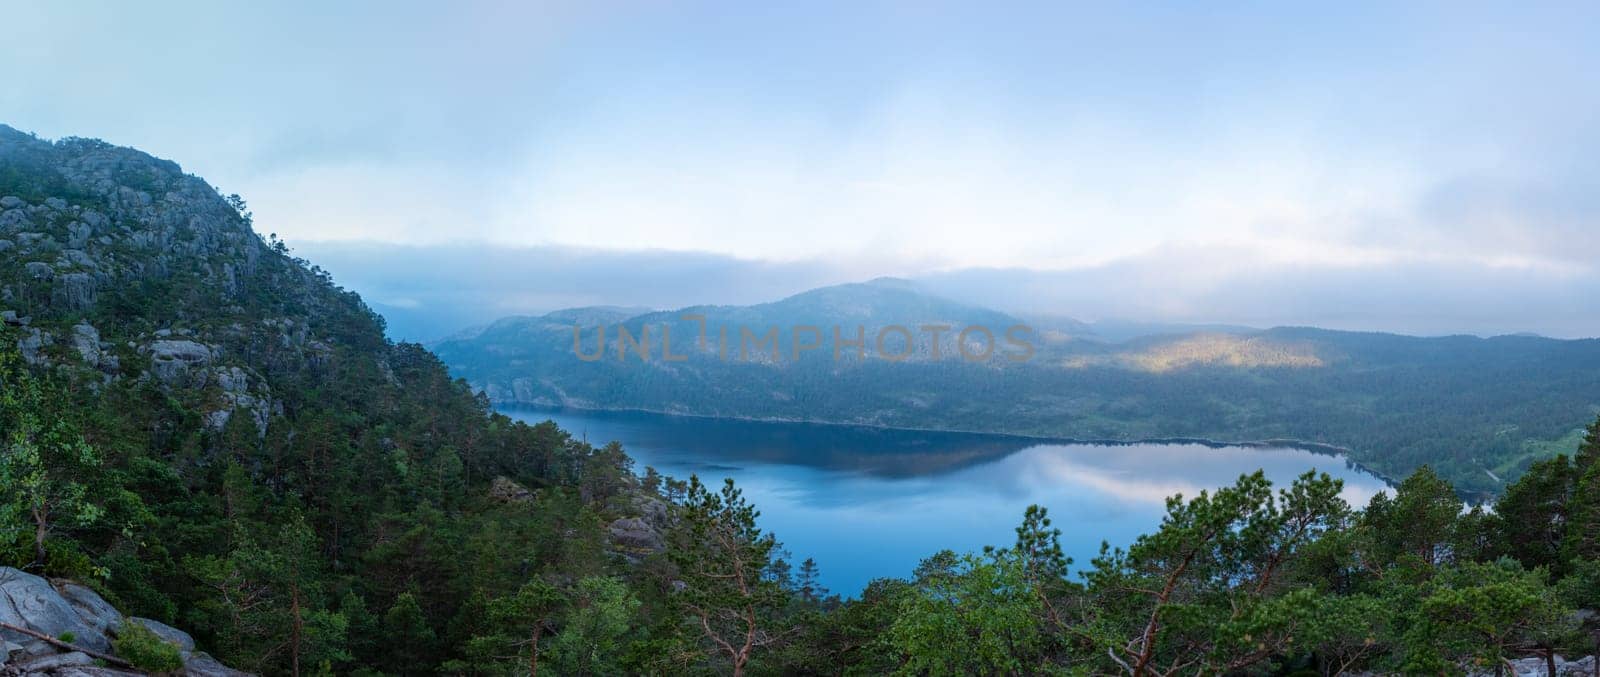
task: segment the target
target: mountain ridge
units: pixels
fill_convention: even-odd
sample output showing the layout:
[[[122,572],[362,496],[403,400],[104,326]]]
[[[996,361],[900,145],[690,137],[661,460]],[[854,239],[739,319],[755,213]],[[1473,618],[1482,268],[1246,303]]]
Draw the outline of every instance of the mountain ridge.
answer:
[[[1351,458],[1391,478],[1432,463],[1472,495],[1486,495],[1590,421],[1600,406],[1600,340],[1510,336],[1418,336],[1296,327],[1142,335],[1115,342],[1069,333],[1029,335],[1034,351],[1026,361],[991,360],[968,364],[947,330],[937,361],[921,324],[989,325],[995,334],[1024,319],[919,291],[914,285],[866,283],[828,286],[749,306],[695,306],[616,319],[602,344],[597,327],[550,321],[516,323],[517,330],[434,345],[448,366],[496,403],[653,411],[662,413],[1002,433],[1073,439],[1195,438],[1217,440],[1291,439],[1352,450]],[[832,359],[827,339],[820,350],[796,353],[798,326],[865,328],[867,359]],[[872,351],[875,331],[898,323],[914,335],[916,347],[905,361],[883,360]],[[740,351],[773,326],[779,330],[774,352]],[[616,327],[655,349],[648,360],[624,349]],[[684,321],[683,315],[704,314],[708,345],[698,344],[702,321]],[[669,335],[675,361],[663,361],[663,334]],[[1453,420],[1443,442],[1435,432],[1439,420]],[[889,352],[899,352],[898,332],[889,332]],[[726,340],[719,342],[718,325],[730,328]]]

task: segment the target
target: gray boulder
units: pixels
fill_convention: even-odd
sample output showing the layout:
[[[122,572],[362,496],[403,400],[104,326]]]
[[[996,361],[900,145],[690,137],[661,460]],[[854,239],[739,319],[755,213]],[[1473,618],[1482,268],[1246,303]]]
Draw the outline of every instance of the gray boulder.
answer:
[[[70,273],[59,276],[56,280],[52,294],[52,304],[57,307],[72,310],[86,310],[94,306],[97,296],[95,277],[87,273]]]
[[[49,636],[58,638],[70,633],[74,644],[93,651],[109,652],[112,646],[105,634],[84,622],[70,604],[43,578],[9,567],[0,567],[0,621]],[[0,631],[0,639],[22,645],[29,654],[48,654],[54,649],[47,643],[24,634],[11,631]]]
[[[74,666],[57,669],[50,674],[54,677],[140,677],[145,673],[132,672],[110,668],[92,666]]]
[[[190,368],[207,366],[216,356],[209,347],[191,340],[164,339],[151,342],[148,347],[151,358],[151,368],[155,377],[162,382],[171,383],[186,379]]]
[[[533,492],[524,486],[504,476],[498,476],[492,480],[489,491],[491,497],[499,501],[514,503],[523,503],[532,501],[534,497]]]
[[[608,528],[608,535],[613,545],[629,553],[636,554],[649,554],[664,551],[664,544],[661,534],[644,519],[634,517],[615,520]]]
[[[25,211],[21,209],[14,208],[0,212],[0,229],[9,228],[17,228],[30,224],[30,219]]]
[[[73,609],[83,622],[103,633],[113,635],[121,628],[123,620],[120,612],[93,590],[77,583],[59,580],[54,582],[57,590]]]
[[[54,275],[54,271],[50,264],[36,261],[25,264],[25,270],[30,277],[40,280],[47,280],[52,279]]]
[[[53,344],[53,336],[38,329],[29,329],[18,339],[17,344],[18,349],[25,362],[31,365],[42,365],[48,362],[47,358],[41,355],[41,350],[45,347]]]
[[[19,232],[15,237],[18,247],[27,248],[43,243],[50,243],[54,241],[52,237],[46,233],[34,232]]]
[[[98,268],[98,262],[91,256],[81,249],[74,248],[62,252],[56,263],[57,268],[78,267],[92,269]]]
[[[1502,673],[1511,677],[1550,677],[1545,659],[1541,657],[1529,657],[1510,661],[1511,670]],[[1596,657],[1592,656],[1570,662],[1560,655],[1555,657],[1556,671],[1555,677],[1587,677],[1593,674],[1593,668]],[[1469,672],[1469,677],[1490,677],[1496,674],[1496,670],[1480,670]]]
[[[180,673],[186,677],[254,677],[252,674],[227,667],[204,652],[194,652],[185,657],[184,665]]]
[[[73,326],[72,341],[73,345],[85,362],[92,366],[99,366],[102,356],[100,348],[100,336],[94,327],[86,322]]]
[[[16,244],[9,240],[0,239],[0,252],[4,252],[13,249]]]
[[[75,222],[69,225],[69,232],[68,245],[75,249],[83,248],[88,245],[89,241],[93,234],[93,228],[84,222]]]
[[[185,632],[151,619],[138,617],[128,617],[126,621],[143,626],[165,641],[175,645],[182,651],[188,652],[195,650],[195,643],[192,637]]]
[[[83,652],[72,652],[41,656],[24,661],[14,667],[18,670],[20,674],[25,676],[58,674],[58,670],[66,668],[94,666],[95,660]]]

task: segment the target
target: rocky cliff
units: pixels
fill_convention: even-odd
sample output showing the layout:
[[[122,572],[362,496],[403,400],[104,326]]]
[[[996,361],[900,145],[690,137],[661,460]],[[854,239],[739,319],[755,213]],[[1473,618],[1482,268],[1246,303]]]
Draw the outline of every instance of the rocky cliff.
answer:
[[[333,296],[331,304],[346,306],[330,314],[330,296],[317,293],[316,273],[297,266],[254,233],[240,199],[223,197],[201,179],[183,173],[175,163],[95,140],[69,139],[51,144],[0,124],[0,263],[0,322],[15,329],[22,357],[33,365],[97,371],[103,379],[142,379],[207,400],[203,416],[206,427],[219,431],[238,415],[262,435],[283,406],[270,387],[272,372],[299,372],[325,364],[333,349],[325,327],[311,327],[317,318],[350,317],[360,300]],[[356,313],[356,320],[375,322],[369,313]]]
[[[399,675],[467,661],[471,640],[494,629],[458,622],[482,616],[481,604],[515,591],[536,575],[567,581],[573,571],[626,574],[620,562],[646,556],[661,546],[643,507],[631,497],[640,489],[621,450],[602,453],[552,426],[530,427],[499,416],[420,345],[389,343],[380,317],[322,270],[294,256],[282,242],[258,235],[242,198],[224,195],[172,162],[89,138],[47,141],[0,124],[0,476],[38,478],[30,487],[0,492],[0,563],[52,579],[88,581],[116,610],[181,628],[228,665],[266,674],[368,668]],[[21,639],[35,671],[77,660]],[[70,630],[90,658],[115,632]],[[511,500],[492,498],[495,477],[524,489]],[[28,580],[45,608],[61,609],[38,578]],[[34,606],[23,605],[16,618],[35,623]],[[384,625],[405,619],[407,635]],[[50,510],[30,510],[34,499],[51,504]]]
[[[194,639],[187,633],[151,619],[123,615],[95,591],[74,581],[50,580],[8,567],[0,567],[0,675],[78,677],[129,675],[144,673],[125,657],[118,656],[114,642],[130,625],[138,625],[177,650],[182,667],[174,673],[191,677],[241,677],[248,674],[227,667],[196,647]]]

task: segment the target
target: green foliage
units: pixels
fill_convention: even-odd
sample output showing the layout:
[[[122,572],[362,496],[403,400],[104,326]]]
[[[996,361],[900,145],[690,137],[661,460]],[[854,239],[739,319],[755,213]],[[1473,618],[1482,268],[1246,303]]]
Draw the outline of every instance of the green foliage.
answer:
[[[606,675],[623,673],[619,660],[625,654],[641,605],[623,581],[607,577],[590,577],[579,581],[570,597],[569,607],[562,620],[561,629],[550,644],[551,666],[556,674],[571,675]]]
[[[1573,450],[1572,430],[1591,421],[1600,402],[1600,340],[1565,341],[1535,337],[1418,337],[1283,327],[1244,335],[1202,334],[1140,338],[1126,343],[1102,343],[1092,339],[1041,343],[1032,360],[968,363],[951,355],[941,360],[836,360],[825,342],[823,348],[777,364],[739,361],[736,336],[727,359],[695,349],[701,327],[668,314],[583,318],[584,349],[592,352],[598,324],[628,327],[635,336],[649,325],[658,360],[663,325],[670,327],[674,353],[688,356],[687,369],[634,369],[611,353],[597,362],[573,358],[573,315],[566,313],[540,318],[509,318],[470,338],[440,342],[435,349],[457,375],[535,400],[579,399],[614,408],[781,420],[813,420],[925,429],[968,430],[1067,438],[1132,440],[1198,438],[1228,441],[1283,439],[1338,446],[1354,460],[1388,477],[1401,478],[1425,464],[1475,500],[1495,496],[1532,462]],[[712,343],[718,328],[837,324],[833,303],[870,310],[874,322],[914,326],[932,316],[995,328],[1017,324],[1018,319],[924,295],[883,298],[884,289],[868,284],[825,288],[759,306],[707,310]]]
[[[1565,454],[1535,464],[1495,502],[1494,524],[1499,542],[1505,546],[1505,554],[1532,567],[1556,568],[1562,565],[1564,543],[1568,534],[1569,518],[1568,510],[1576,484],[1575,471]]]
[[[1402,564],[1432,566],[1441,563],[1449,554],[1463,506],[1452,487],[1425,465],[1400,483],[1393,498],[1382,492],[1371,500],[1362,517],[1362,532],[1366,546],[1365,553],[1372,567],[1379,568]]]
[[[1409,672],[1448,672],[1466,664],[1493,669],[1508,659],[1514,649],[1544,648],[1553,650],[1573,640],[1577,629],[1569,610],[1547,584],[1544,570],[1527,571],[1513,560],[1486,563],[1467,563],[1445,568],[1426,587],[1416,611],[1416,622],[1406,634],[1406,661],[1403,667]]]
[[[705,643],[707,654],[727,659],[734,674],[742,674],[757,650],[778,642],[789,630],[779,626],[778,612],[786,606],[787,590],[771,575],[777,543],[771,534],[762,533],[756,522],[759,512],[745,500],[730,478],[719,492],[713,492],[692,475],[675,526],[669,534],[669,555],[682,587],[671,598],[675,606],[688,616]]]
[[[63,405],[64,395],[54,383],[43,383],[18,365],[14,352],[0,350],[0,487],[7,489],[0,496],[0,543],[32,542],[32,562],[16,562],[37,568],[48,564],[50,539],[62,530],[89,527],[103,515],[103,507],[91,497],[90,487],[99,476],[100,456],[74,427],[72,418]],[[0,331],[0,341],[10,341],[9,332]]]
[[[924,561],[918,568],[912,589],[899,602],[899,616],[888,629],[887,642],[905,658],[899,669],[904,674],[1038,674],[1046,671],[1040,662],[1047,626],[1041,623],[1042,608],[1023,571],[1023,563],[1015,557],[986,558],[976,555],[959,555],[946,551]]]
[[[1433,371],[1436,360],[1379,340],[1352,348],[1367,369],[1350,373],[1360,403],[1347,402],[1302,370],[1191,370],[1159,377],[1093,367],[1070,372],[1070,391],[1096,394],[1131,384],[1161,416],[1089,402],[1070,430],[1083,436],[1160,436],[1181,429],[1321,438],[1329,430],[1351,437],[1360,458],[1396,470],[1435,460],[1356,513],[1342,501],[1338,481],[1311,473],[1276,491],[1260,472],[1192,498],[1172,497],[1160,526],[1124,549],[1106,548],[1083,572],[1074,572],[1044,508],[1029,507],[1011,546],[930,556],[909,580],[880,579],[845,601],[820,588],[816,561],[792,564],[731,480],[716,490],[647,471],[641,480],[620,445],[590,446],[549,423],[530,427],[501,416],[423,347],[385,341],[382,320],[323,271],[254,236],[239,198],[152,220],[51,168],[88,153],[119,153],[113,184],[158,195],[187,185],[174,166],[97,142],[76,139],[0,155],[0,192],[38,201],[50,196],[105,213],[109,232],[130,233],[178,222],[159,266],[147,251],[114,239],[101,262],[143,261],[162,275],[132,275],[85,310],[54,307],[48,289],[16,284],[9,304],[58,337],[88,321],[120,369],[89,368],[58,344],[42,348],[49,368],[23,365],[11,330],[0,329],[0,559],[52,575],[90,580],[125,612],[182,625],[225,663],[267,674],[522,674],[714,673],[807,674],[1254,674],[1368,671],[1455,673],[1517,656],[1596,651],[1600,635],[1577,632],[1572,611],[1600,607],[1600,421],[1589,428],[1575,455],[1528,464],[1492,509],[1464,510],[1452,477],[1482,489],[1487,468],[1529,436],[1558,437],[1572,426],[1571,392],[1591,392],[1594,356],[1575,350],[1499,368],[1492,358],[1508,341],[1471,343],[1455,359],[1490,369]],[[214,426],[223,398],[210,371],[186,385],[138,377],[153,361],[138,349],[159,331],[179,331],[217,346],[212,368],[241,374],[270,405],[263,430],[246,407]],[[869,365],[856,375],[865,382],[981,394],[998,382],[1057,398],[1061,384],[1005,368],[999,380],[906,367],[891,376]],[[118,654],[149,671],[175,670],[176,649],[130,623],[115,642]],[[665,553],[613,552],[606,525],[642,514],[665,533]],[[1476,392],[1472,416],[1396,408],[1444,392]],[[1040,433],[1054,410],[1040,406],[1004,421]],[[669,382],[623,382],[641,398],[683,394]],[[1517,434],[1482,436],[1487,420],[1529,422]],[[526,497],[491,496],[496,478],[528,488]],[[1509,387],[1489,395],[1450,372]],[[1293,425],[1264,423],[1267,406]],[[66,222],[38,224],[64,238]],[[21,265],[0,268],[10,285]],[[796,406],[836,406],[801,397]]]
[[[179,648],[175,645],[167,642],[146,627],[137,623],[125,621],[113,642],[113,649],[117,656],[127,661],[135,667],[148,672],[160,673],[173,671],[182,667],[182,659]]]

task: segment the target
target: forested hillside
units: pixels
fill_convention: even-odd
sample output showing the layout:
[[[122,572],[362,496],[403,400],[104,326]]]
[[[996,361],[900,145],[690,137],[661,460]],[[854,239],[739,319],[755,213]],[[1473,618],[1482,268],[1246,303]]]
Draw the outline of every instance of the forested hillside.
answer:
[[[1497,494],[1534,461],[1576,448],[1579,430],[1600,411],[1600,340],[1568,341],[1525,336],[1427,338],[1300,328],[1149,336],[1114,344],[1046,328],[1007,335],[1022,319],[933,297],[902,281],[880,280],[815,290],[776,302],[746,307],[697,307],[638,315],[574,311],[503,320],[475,334],[432,346],[451,369],[498,402],[715,416],[1005,433],[1083,440],[1207,439],[1226,442],[1289,440],[1346,448],[1351,459],[1390,478],[1401,478],[1426,463],[1477,500]],[[864,338],[865,347],[835,346],[834,328],[846,342]],[[925,325],[945,326],[936,345]],[[906,332],[915,340],[903,360]],[[795,341],[818,348],[795,353]],[[776,349],[760,342],[772,331]],[[662,350],[668,336],[676,359]]]
[[[979,553],[933,553],[909,580],[881,580],[842,599],[816,586],[817,562],[791,563],[736,487],[636,474],[622,448],[580,443],[550,424],[528,427],[498,415],[424,348],[385,341],[381,320],[327,275],[254,233],[242,200],[223,197],[170,162],[88,139],[47,142],[0,126],[0,564],[50,578],[58,591],[86,585],[122,612],[181,627],[205,650],[233,666],[269,674],[1135,674],[1336,672],[1363,669],[1429,674],[1492,670],[1516,655],[1546,662],[1593,652],[1598,635],[1576,610],[1600,605],[1600,422],[1591,427],[1580,454],[1532,465],[1492,511],[1463,512],[1453,487],[1425,469],[1359,511],[1340,501],[1338,482],[1311,474],[1276,494],[1258,474],[1217,492],[1172,500],[1160,528],[1129,547],[1074,566],[1064,560],[1044,510],[1029,509],[1012,545]],[[35,635],[0,627],[0,639],[49,650],[87,638],[43,632],[38,612],[7,590],[0,618]],[[116,640],[117,659],[154,673],[174,669],[175,650],[129,627]],[[86,674],[31,667],[7,665],[28,674]]]
[[[322,272],[253,233],[242,200],[224,197],[171,162],[89,139],[46,142],[0,126],[0,295],[5,454],[0,463],[3,563],[90,584],[127,614],[149,617],[191,630],[203,647],[235,666],[269,673],[364,668],[398,674],[428,674],[452,659],[491,664],[516,646],[533,614],[553,616],[577,599],[622,606],[661,603],[659,592],[608,538],[607,525],[629,517],[648,547],[663,505],[637,484],[621,451],[578,443],[552,426],[530,427],[499,417],[420,346],[387,343],[381,319]],[[520,595],[545,594],[547,607],[518,610]],[[550,660],[589,661],[572,650]]]

